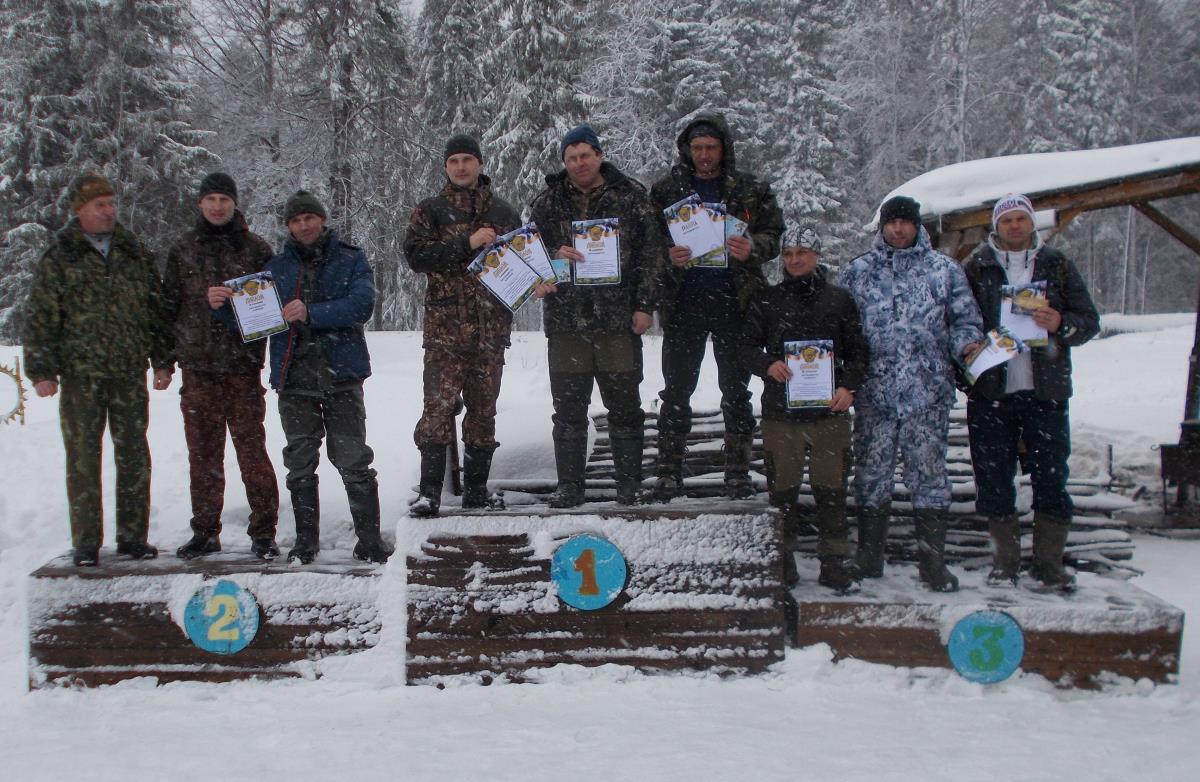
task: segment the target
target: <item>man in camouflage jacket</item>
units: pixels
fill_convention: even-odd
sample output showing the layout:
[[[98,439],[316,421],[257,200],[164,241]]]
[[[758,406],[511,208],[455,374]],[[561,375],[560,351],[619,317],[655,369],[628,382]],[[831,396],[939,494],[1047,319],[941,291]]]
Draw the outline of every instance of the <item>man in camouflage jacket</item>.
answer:
[[[920,558],[920,579],[936,591],[956,591],[958,581],[944,566],[946,514],[952,499],[946,465],[949,410],[956,399],[952,367],[982,339],[982,318],[963,271],[956,262],[932,248],[928,233],[921,224],[919,203],[899,195],[883,203],[872,250],[849,263],[839,275],[838,284],[850,291],[858,304],[871,358],[868,376],[856,394],[854,431],[855,483],[860,521],[859,563],[865,577],[878,577],[882,572],[897,452],[904,457],[903,479],[912,496]]]
[[[225,490],[224,457],[227,430],[234,445],[251,512],[247,530],[253,554],[267,561],[279,554],[274,540],[278,515],[278,489],[275,472],[266,450],[265,415],[265,391],[261,379],[266,340],[243,342],[240,333],[213,316],[209,300],[210,288],[222,289],[225,281],[263,270],[273,251],[264,239],[251,232],[237,205],[237,184],[227,174],[216,172],[204,177],[198,192],[199,216],[195,225],[169,249],[164,282],[169,316],[175,328],[175,358],[183,373],[180,400],[189,457],[192,538],[175,552],[181,559],[192,559],[220,551],[221,515]],[[216,304],[224,304],[219,293]]]
[[[116,196],[112,185],[98,173],[87,173],[73,181],[69,202],[76,215],[53,239],[36,268],[28,306],[28,318],[23,338],[26,369],[39,397],[54,396],[61,386],[60,416],[66,453],[66,478],[74,564],[96,566],[103,537],[101,478],[102,439],[106,421],[110,429],[116,465],[116,553],[140,559],[157,557],[157,549],[147,543],[150,502],[150,458],[146,435],[149,411],[145,372],[149,361],[155,368],[155,387],[164,389],[169,382],[170,328],[166,319],[162,286],[152,253],[116,220]]]
[[[756,292],[766,285],[761,265],[778,256],[783,217],[769,185],[736,168],[734,141],[723,114],[703,112],[685,126],[677,139],[679,162],[652,188],[651,195],[666,242],[670,240],[662,210],[696,192],[703,202],[724,202],[729,215],[747,224],[746,235],[731,235],[727,241],[728,268],[688,267],[692,251],[685,245],[670,246],[659,315],[664,331],[662,364],[664,379],[658,422],[658,463],[655,497],[664,502],[682,493],[682,462],[691,420],[690,398],[696,387],[707,342],[711,333],[721,392],[725,435],[725,481],[728,496],[745,499],[754,493],[748,470],[755,424],[748,387],[750,374],[738,360],[739,330],[747,308]]]
[[[618,218],[621,282],[607,285],[548,284],[538,291],[545,296],[544,328],[548,338],[548,360],[553,408],[553,434],[559,487],[551,500],[552,507],[572,507],[583,503],[588,430],[587,412],[594,383],[598,385],[607,410],[619,502],[629,505],[639,501],[644,417],[639,388],[642,377],[641,335],[651,327],[664,251],[661,231],[645,188],[605,160],[595,131],[585,124],[568,131],[559,146],[565,170],[546,177],[546,187],[532,203],[532,215],[552,256],[574,263],[584,259],[572,240],[572,222],[600,218]]]
[[[466,269],[477,253],[501,235],[518,227],[519,216],[513,207],[493,193],[489,177],[481,173],[482,153],[476,140],[460,134],[448,140],[443,158],[447,181],[438,195],[421,202],[411,215],[404,247],[406,260],[414,272],[427,274],[423,331],[424,363],[424,409],[413,436],[422,457],[418,497],[409,504],[411,516],[436,516],[439,510],[448,446],[453,444],[455,407],[460,394],[465,407],[462,436],[464,444],[464,508],[504,508],[501,496],[489,494],[486,486],[495,448],[496,403],[501,384],[505,350],[510,344],[512,314]]]

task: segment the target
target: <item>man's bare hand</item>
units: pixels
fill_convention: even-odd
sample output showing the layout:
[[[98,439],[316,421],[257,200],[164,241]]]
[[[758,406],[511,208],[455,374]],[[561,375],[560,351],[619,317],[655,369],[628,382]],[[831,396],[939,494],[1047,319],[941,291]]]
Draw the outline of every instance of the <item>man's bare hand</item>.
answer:
[[[45,380],[35,383],[34,388],[38,397],[52,397],[58,392],[58,385],[57,381]]]
[[[233,291],[229,288],[222,286],[212,286],[207,289],[207,301],[211,309],[220,309],[225,303],[229,299],[234,295]]]
[[[572,263],[582,262],[585,258],[583,253],[571,246],[560,246],[553,257],[567,260]]]
[[[785,383],[791,378],[793,374],[784,361],[777,360],[768,367],[767,374],[771,379],[781,383]]]
[[[1045,329],[1051,333],[1057,332],[1062,323],[1062,317],[1060,312],[1048,306],[1045,306],[1034,311],[1032,315],[1034,322],[1040,327]]]
[[[535,298],[542,299],[546,296],[557,292],[557,284],[553,282],[540,282],[535,287],[534,292]]]
[[[751,240],[747,237],[743,236],[731,236],[727,238],[726,243],[729,253],[734,259],[740,262],[746,261],[750,255],[753,247]]]
[[[838,387],[835,391],[830,408],[831,412],[839,413],[847,411],[854,402],[854,392],[844,387]]]
[[[488,227],[481,227],[471,234],[469,241],[471,249],[478,249],[495,241],[497,234],[494,228]]]
[[[689,246],[684,245],[674,245],[668,249],[669,260],[674,267],[683,267],[691,260],[692,254]]]
[[[307,321],[308,313],[306,306],[303,301],[297,299],[291,301],[282,308],[282,315],[285,321],[289,323]]]
[[[642,335],[651,328],[653,322],[652,317],[649,313],[638,311],[634,311],[632,318],[632,329],[635,334]]]

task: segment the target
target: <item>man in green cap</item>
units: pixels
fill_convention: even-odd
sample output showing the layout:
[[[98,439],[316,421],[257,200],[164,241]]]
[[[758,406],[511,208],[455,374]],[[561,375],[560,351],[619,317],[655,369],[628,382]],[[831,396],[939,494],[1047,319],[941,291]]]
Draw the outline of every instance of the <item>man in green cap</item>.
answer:
[[[69,188],[70,206],[76,215],[55,236],[37,265],[28,305],[28,316],[23,341],[27,372],[39,397],[52,397],[61,389],[60,414],[66,457],[67,488],[74,563],[78,566],[97,566],[103,537],[101,477],[102,436],[108,422],[116,466],[116,553],[138,559],[156,558],[157,549],[147,543],[150,500],[150,458],[146,435],[148,415],[147,362],[155,367],[155,388],[165,388],[171,378],[168,367],[172,333],[165,314],[163,290],[152,253],[116,220],[116,195],[113,186],[99,173],[91,172],[78,177]]]

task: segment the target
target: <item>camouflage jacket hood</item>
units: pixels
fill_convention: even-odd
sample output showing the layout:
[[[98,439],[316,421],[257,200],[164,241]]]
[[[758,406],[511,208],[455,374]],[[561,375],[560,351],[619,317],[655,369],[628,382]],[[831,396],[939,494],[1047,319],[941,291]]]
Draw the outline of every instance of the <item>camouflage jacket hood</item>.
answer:
[[[921,227],[912,248],[894,249],[877,233],[871,250],[847,264],[838,277],[839,284],[852,293],[859,308],[871,358],[867,379],[857,393],[856,404],[906,416],[932,408],[953,406],[954,398],[953,368],[966,345],[982,338],[983,321],[962,269],[954,260],[932,249],[928,233]]]
[[[152,253],[131,233],[119,224],[115,225],[107,259],[91,245],[74,218],[56,234],[35,269],[23,342],[28,376],[36,382],[64,377],[108,377],[144,372],[150,362],[156,369],[168,366],[172,338],[161,283]]]
[[[519,214],[508,202],[493,193],[489,177],[482,174],[476,187],[464,188],[447,181],[438,195],[421,202],[411,214],[404,245],[405,260],[413,271],[427,275],[424,302],[423,348],[496,355],[502,361],[504,349],[510,344],[512,314],[466,268],[479,251],[470,247],[470,235],[480,228],[489,226],[499,235],[519,227]]]

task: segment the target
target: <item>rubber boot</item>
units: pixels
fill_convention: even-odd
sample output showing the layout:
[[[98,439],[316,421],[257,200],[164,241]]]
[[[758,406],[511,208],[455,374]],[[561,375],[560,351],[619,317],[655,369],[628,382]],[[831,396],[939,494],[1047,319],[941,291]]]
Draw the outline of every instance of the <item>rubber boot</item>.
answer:
[[[915,509],[915,529],[918,548],[918,564],[920,580],[932,590],[939,592],[955,592],[959,589],[958,579],[945,566],[945,543],[947,523],[947,515],[945,511],[932,509]]]
[[[372,480],[345,486],[355,532],[358,540],[353,551],[354,558],[363,561],[368,561],[380,564],[386,563],[394,549],[383,541],[380,530],[380,507],[377,482]]]
[[[789,490],[773,490],[769,492],[770,506],[778,513],[780,522],[783,559],[783,583],[790,588],[799,582],[799,574],[796,566],[794,554],[798,550],[799,540],[799,510],[797,501],[798,489],[794,487]]]
[[[315,559],[319,550],[319,504],[318,485],[313,485],[291,490],[291,497],[295,523],[296,535],[295,544],[288,554],[288,562],[298,561],[302,564],[311,564]]]
[[[191,560],[221,551],[221,545],[218,537],[195,532],[191,539],[176,550],[176,556],[183,560]]]
[[[821,565],[818,583],[841,593],[849,592],[857,585],[861,578],[858,566],[850,556],[849,527],[846,516],[846,491],[842,489],[813,486],[813,493],[816,506],[816,526],[819,534],[818,553]]]
[[[862,578],[880,578],[883,574],[888,530],[891,514],[890,503],[877,508],[860,508],[858,512],[858,546],[856,560]]]
[[[753,436],[749,434],[736,434],[726,433],[724,440],[725,468],[724,479],[727,497],[737,500],[754,498],[756,492],[749,475],[750,463],[752,454]]]
[[[154,546],[147,543],[137,542],[117,543],[116,549],[117,555],[125,555],[137,560],[143,560],[154,559],[158,557],[158,549]]]
[[[489,492],[487,484],[494,453],[499,444],[495,443],[484,446],[476,446],[464,443],[463,475],[464,479],[462,505],[463,509],[473,509],[502,510],[506,508],[502,494]]]
[[[447,459],[447,445],[432,445],[420,447],[421,460],[418,496],[409,502],[409,516],[419,518],[437,517],[439,511]]]
[[[556,490],[547,501],[550,508],[570,508],[582,505],[584,501],[584,474],[587,456],[587,438],[555,438],[554,443],[555,458],[558,484]]]
[[[1044,585],[1065,592],[1075,591],[1075,577],[1064,569],[1063,556],[1069,532],[1070,520],[1053,517],[1035,512],[1033,535],[1033,561],[1030,574]]]
[[[617,489],[617,503],[623,505],[635,505],[644,503],[642,491],[642,470],[643,436],[639,434],[635,436],[612,436],[611,443]]]
[[[1020,546],[1020,531],[1018,519],[1015,515],[989,517],[988,526],[993,556],[993,566],[987,577],[987,585],[992,586],[1015,586],[1018,582],[1021,557]]]
[[[654,499],[659,502],[667,502],[683,494],[683,460],[686,448],[687,435],[667,434],[660,433],[657,442],[658,453],[656,474],[657,478],[653,492]]]

